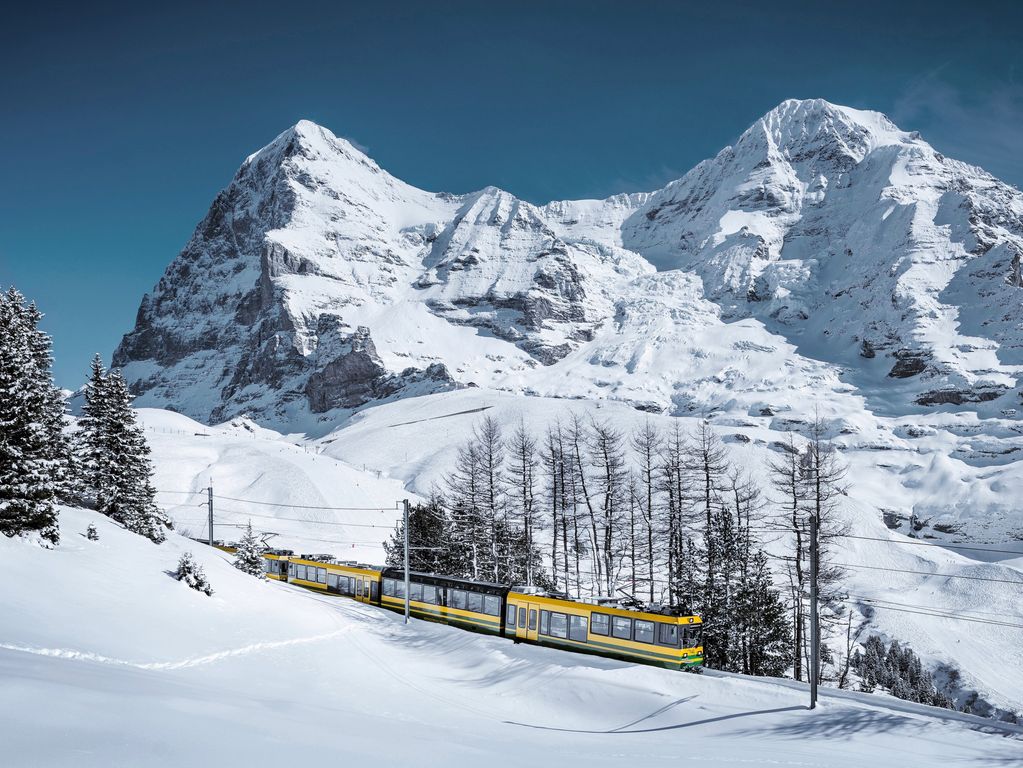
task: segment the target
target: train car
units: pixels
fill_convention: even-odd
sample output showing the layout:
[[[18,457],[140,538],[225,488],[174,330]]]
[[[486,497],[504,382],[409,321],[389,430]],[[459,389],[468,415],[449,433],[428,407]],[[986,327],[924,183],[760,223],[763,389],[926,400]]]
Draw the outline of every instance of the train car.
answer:
[[[410,571],[409,603],[410,615],[423,619],[449,624],[466,629],[501,636],[503,609],[509,586],[434,575]],[[405,602],[405,572],[396,568],[385,568],[382,575],[381,600],[382,607],[403,613]]]
[[[289,555],[275,553],[273,552],[264,552],[263,557],[264,572],[270,580],[287,581],[288,577],[288,569]]]
[[[700,616],[651,612],[575,601],[560,597],[524,592],[505,585],[410,571],[409,607],[411,616],[523,642],[675,669],[697,667],[703,663]],[[405,603],[405,574],[401,568],[379,568],[265,552],[267,573],[273,578],[315,590],[345,596],[403,614]]]
[[[504,635],[513,639],[573,651],[600,655],[675,669],[699,666],[703,660],[700,617],[669,615],[609,607],[557,598],[510,591],[506,600]]]
[[[299,557],[289,557],[287,564],[287,582],[308,588],[350,597],[361,602],[379,604],[380,594],[381,570],[367,566],[351,565],[315,560]]]

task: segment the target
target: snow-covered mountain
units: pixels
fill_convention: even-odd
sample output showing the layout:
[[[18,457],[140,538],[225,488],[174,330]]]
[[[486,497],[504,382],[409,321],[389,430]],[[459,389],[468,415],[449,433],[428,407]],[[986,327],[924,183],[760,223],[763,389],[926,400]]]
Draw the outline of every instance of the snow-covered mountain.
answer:
[[[523,412],[542,399],[608,402],[668,416],[710,415],[719,430],[746,430],[763,452],[816,411],[830,420],[837,443],[862,470],[859,487],[885,490],[870,499],[871,514],[977,536],[1023,536],[1014,500],[1023,489],[1019,375],[1023,369],[1023,194],[977,168],[943,157],[917,135],[901,131],[882,115],[815,101],[786,101],[756,122],[734,144],[658,192],[535,206],[494,187],[463,196],[424,192],[394,178],[346,141],[304,120],[247,159],[139,310],[137,323],[114,354],[143,406],[173,409],[209,424],[245,415],[278,431],[322,436],[367,407],[469,387],[518,395]]]
[[[1017,407],[1023,344],[1020,259],[1023,249],[1023,194],[982,171],[942,156],[915,134],[902,132],[884,116],[816,101],[787,101],[756,122],[736,143],[658,192],[536,207],[494,187],[461,197],[420,191],[391,176],[346,141],[304,120],[247,159],[154,290],[142,301],[136,326],[114,355],[146,405],[168,406],[205,421],[247,414],[282,426],[303,413],[353,408],[375,399],[466,386],[529,389],[533,369],[552,365],[583,348],[597,365],[583,380],[602,378],[609,351],[600,334],[671,314],[668,333],[643,345],[641,355],[676,354],[680,327],[713,325],[748,318],[796,346],[800,357],[834,364],[833,371],[867,397],[871,410],[892,415],[964,402],[987,416]],[[680,395],[644,397],[643,404],[663,410],[714,408],[716,398],[687,390],[691,375],[673,372]],[[641,373],[627,370],[617,377],[625,390],[647,389]]]

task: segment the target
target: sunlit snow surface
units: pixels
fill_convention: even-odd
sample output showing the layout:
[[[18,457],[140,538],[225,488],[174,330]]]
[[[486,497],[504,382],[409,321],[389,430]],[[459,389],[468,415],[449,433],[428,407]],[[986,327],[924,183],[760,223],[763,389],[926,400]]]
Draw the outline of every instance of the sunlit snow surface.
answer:
[[[271,544],[301,552],[332,553],[341,558],[379,564],[402,498],[425,497],[450,469],[458,446],[484,413],[510,429],[521,420],[536,433],[560,419],[564,423],[575,414],[584,419],[607,420],[627,430],[648,420],[665,429],[673,419],[641,413],[620,403],[561,400],[468,390],[397,402],[362,412],[350,425],[315,442],[268,432],[254,433],[244,426],[205,428],[180,415],[142,409],[141,414],[155,452],[160,500],[179,524],[194,535],[205,535],[205,494],[197,492],[212,478],[216,494],[241,500],[215,500],[216,537],[231,540],[249,519],[257,530],[278,532]],[[1019,556],[845,538],[835,545],[835,560],[850,565],[844,585],[850,595],[892,601],[901,605],[988,616],[1023,625],[1023,546],[1012,546]],[[871,620],[872,629],[909,644],[930,663],[960,667],[966,689],[978,689],[990,703],[1016,712],[1023,708],[1023,629],[952,621],[918,614],[878,609]],[[892,504],[899,490],[872,469],[876,452],[855,448],[857,437],[841,455],[849,464],[854,489],[846,513],[856,535],[903,541],[915,541],[885,528],[875,510]],[[736,464],[763,477],[762,456],[776,436],[765,417],[721,429]],[[785,544],[778,535],[762,534],[770,552],[786,554]],[[857,565],[940,574],[936,576],[858,569]],[[312,507],[376,507],[371,510],[321,510]],[[748,444],[728,439],[737,433],[749,438]],[[682,419],[683,428],[695,427],[695,419]],[[195,490],[194,497],[169,492]],[[889,451],[894,463],[903,452]],[[972,579],[1002,579],[1009,584]],[[276,508],[273,503],[304,506]],[[269,507],[244,501],[268,502]]]
[[[23,541],[0,538],[0,557],[11,572],[33,576],[0,585],[0,611],[6,618],[0,630],[0,718],[5,766],[154,766],[322,763],[426,766],[556,764],[571,766],[645,764],[926,767],[937,765],[1012,765],[1023,756],[1023,730],[874,696],[825,694],[817,712],[806,711],[806,689],[778,682],[678,673],[526,646],[416,621],[407,629],[396,614],[274,583],[258,582],[232,569],[225,555],[173,537],[159,548],[91,513],[62,510],[63,545],[51,552]],[[216,591],[210,599],[167,576],[186,547],[204,565]],[[82,534],[90,521],[98,526],[100,541],[88,542]]]

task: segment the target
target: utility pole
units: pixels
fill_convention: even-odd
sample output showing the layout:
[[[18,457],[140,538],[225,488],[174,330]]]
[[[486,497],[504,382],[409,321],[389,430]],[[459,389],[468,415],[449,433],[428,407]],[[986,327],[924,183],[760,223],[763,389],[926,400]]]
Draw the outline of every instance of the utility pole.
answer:
[[[214,547],[214,534],[213,529],[214,509],[212,478],[209,487],[207,488],[208,494],[208,543],[210,547]]]
[[[810,696],[810,710],[815,709],[817,703],[820,653],[819,642],[820,644],[818,577],[819,566],[818,517],[813,513],[810,517],[810,601],[811,623]]]
[[[404,620],[405,624],[409,624],[410,612],[410,584],[409,561],[409,530],[410,508],[408,499],[403,499],[404,559]]]

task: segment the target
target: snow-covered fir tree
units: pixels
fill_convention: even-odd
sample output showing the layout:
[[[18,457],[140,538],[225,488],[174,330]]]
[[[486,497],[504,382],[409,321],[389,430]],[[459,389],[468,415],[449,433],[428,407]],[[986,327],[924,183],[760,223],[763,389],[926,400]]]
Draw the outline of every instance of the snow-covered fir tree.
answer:
[[[165,540],[170,521],[155,503],[155,490],[151,481],[150,449],[131,405],[131,396],[123,379],[118,371],[105,372],[98,356],[92,362],[92,372],[85,391],[85,401],[77,443],[79,456],[79,478],[84,498],[98,510],[120,523],[126,528],[159,543]]]
[[[95,525],[90,523],[87,527],[86,532],[86,538],[91,541],[95,541],[99,539],[98,531]]]
[[[193,555],[189,552],[184,552],[179,560],[175,576],[178,580],[183,582],[193,589],[204,593],[210,597],[213,593],[213,589],[203,569],[199,564],[195,562]]]
[[[84,388],[84,402],[77,432],[74,437],[74,448],[77,459],[75,467],[80,499],[85,505],[100,509],[112,492],[114,472],[113,455],[107,448],[105,421],[108,410],[106,372],[100,356],[96,354],[92,360],[90,377]]]
[[[264,547],[252,528],[250,520],[234,554],[234,566],[243,572],[264,580],[266,576],[263,565],[264,561],[262,555]]]
[[[56,503],[58,486],[67,465],[63,462],[63,400],[56,395],[50,371],[49,340],[37,327],[41,315],[33,306],[25,304],[24,297],[13,287],[0,297],[0,532],[10,536],[37,531],[44,542],[55,544],[59,542]]]
[[[888,647],[878,636],[871,636],[864,642],[862,651],[857,651],[852,660],[853,668],[861,678],[861,690],[871,692],[881,687],[897,698],[945,708],[953,708],[952,700],[946,693],[937,689],[932,674],[924,669],[921,659],[908,647],[903,648],[897,640],[892,640]]]

